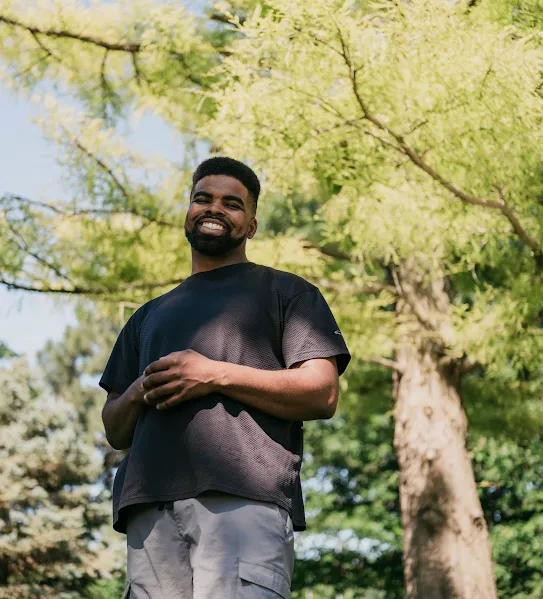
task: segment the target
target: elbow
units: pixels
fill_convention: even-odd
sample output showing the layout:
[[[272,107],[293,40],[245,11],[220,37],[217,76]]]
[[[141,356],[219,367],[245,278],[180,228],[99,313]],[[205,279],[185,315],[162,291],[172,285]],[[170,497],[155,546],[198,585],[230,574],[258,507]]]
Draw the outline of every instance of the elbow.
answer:
[[[324,411],[324,415],[321,419],[329,419],[333,417],[335,415],[337,407],[337,401],[336,403],[327,405]]]
[[[335,388],[325,395],[322,405],[321,414],[318,418],[324,420],[332,418],[335,414],[337,409],[338,399],[338,390],[339,389]]]
[[[113,438],[110,436],[106,434],[106,438],[109,444],[113,449],[118,451],[125,450],[130,448],[130,444],[125,443],[121,440]]]
[[[112,448],[116,450],[120,450],[119,444],[119,440],[115,438],[115,436],[111,434],[111,430],[109,430],[107,417],[105,413],[106,412],[105,407],[102,411],[102,420],[104,427],[105,435],[107,442]]]
[[[118,451],[129,449],[131,444],[131,439],[129,440],[123,438],[117,434],[113,433],[106,424],[104,421],[104,426],[106,439],[110,446],[114,449]]]
[[[116,427],[109,408],[109,404],[106,404],[102,410],[102,421],[104,426],[105,436],[107,441],[112,448],[118,451],[129,449],[131,444],[132,438],[128,439],[120,434],[117,425]]]
[[[126,444],[127,443],[124,443],[122,439],[118,438],[114,435],[112,435],[110,431],[109,433],[106,427],[106,439],[110,446],[114,449],[118,451],[122,450],[127,449]]]

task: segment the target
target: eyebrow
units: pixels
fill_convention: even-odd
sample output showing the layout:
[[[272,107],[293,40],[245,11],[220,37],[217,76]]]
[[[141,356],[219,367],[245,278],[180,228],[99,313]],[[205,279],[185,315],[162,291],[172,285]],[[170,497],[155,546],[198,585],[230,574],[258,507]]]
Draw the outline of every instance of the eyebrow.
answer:
[[[245,206],[243,201],[240,196],[230,195],[224,195],[222,200],[234,201],[240,204],[244,207]],[[213,195],[211,193],[204,191],[198,191],[194,193],[193,198],[197,196],[203,196],[209,199],[212,199]]]

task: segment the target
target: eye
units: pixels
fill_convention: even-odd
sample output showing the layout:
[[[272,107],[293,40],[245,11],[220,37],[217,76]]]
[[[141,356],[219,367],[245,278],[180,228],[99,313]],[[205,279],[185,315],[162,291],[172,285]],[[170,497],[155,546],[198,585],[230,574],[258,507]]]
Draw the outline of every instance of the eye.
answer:
[[[206,198],[201,196],[193,199],[193,202],[200,203],[207,203],[210,201]]]
[[[239,205],[238,204],[230,203],[226,205],[230,208],[237,209],[241,209]]]

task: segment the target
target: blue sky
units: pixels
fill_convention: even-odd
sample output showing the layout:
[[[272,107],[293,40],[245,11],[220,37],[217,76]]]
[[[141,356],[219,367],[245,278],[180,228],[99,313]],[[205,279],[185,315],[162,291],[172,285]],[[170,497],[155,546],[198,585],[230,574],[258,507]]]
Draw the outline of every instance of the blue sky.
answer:
[[[55,163],[55,149],[42,138],[41,131],[32,121],[38,114],[39,107],[0,87],[0,193],[9,192],[39,200],[43,195],[69,198],[69,190],[64,188],[61,178],[62,170]],[[67,300],[42,294],[8,290],[0,284],[0,340],[19,353],[25,353],[31,356],[42,347],[47,339],[60,339],[66,325],[75,323],[73,311]],[[183,149],[182,140],[158,118],[148,115],[136,124],[132,122],[127,124],[128,137],[138,149],[150,154],[160,154],[177,162],[181,161]]]

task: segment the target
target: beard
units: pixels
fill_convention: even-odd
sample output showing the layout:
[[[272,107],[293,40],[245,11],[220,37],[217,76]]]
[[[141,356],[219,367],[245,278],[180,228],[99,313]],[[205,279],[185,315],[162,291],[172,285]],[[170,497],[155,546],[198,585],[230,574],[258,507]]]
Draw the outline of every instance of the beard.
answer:
[[[197,220],[191,231],[185,228],[185,234],[190,244],[195,251],[204,255],[215,257],[224,255],[240,246],[246,238],[246,234],[238,237],[233,236],[230,229],[228,227],[225,233],[219,236],[208,235],[200,231]]]

